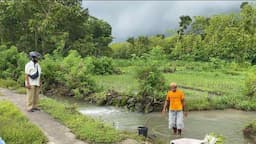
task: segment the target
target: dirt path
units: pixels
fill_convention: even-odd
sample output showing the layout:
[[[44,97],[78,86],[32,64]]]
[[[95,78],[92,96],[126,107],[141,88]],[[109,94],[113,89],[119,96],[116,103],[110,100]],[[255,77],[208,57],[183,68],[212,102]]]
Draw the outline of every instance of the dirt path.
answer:
[[[84,142],[75,138],[75,136],[71,131],[70,133],[70,129],[59,123],[46,113],[42,111],[33,112],[31,113],[27,112],[25,106],[26,101],[26,96],[22,94],[17,94],[11,91],[6,89],[0,88],[0,94],[4,96],[0,96],[0,99],[4,99],[8,100],[12,102],[27,116],[29,120],[40,128],[44,133],[47,137],[49,141],[48,144],[88,144]]]

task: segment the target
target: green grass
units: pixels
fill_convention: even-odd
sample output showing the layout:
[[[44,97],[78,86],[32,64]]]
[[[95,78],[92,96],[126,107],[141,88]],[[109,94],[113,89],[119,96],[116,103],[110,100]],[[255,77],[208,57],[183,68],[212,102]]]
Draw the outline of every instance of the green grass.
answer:
[[[232,69],[232,67],[228,65],[226,67],[219,69],[214,69],[209,66],[209,63],[203,63],[195,62],[195,65],[185,62],[175,62],[171,65],[176,65],[176,72],[172,73],[165,73],[164,76],[166,81],[166,85],[171,82],[176,82],[185,93],[188,107],[189,110],[201,110],[218,109],[233,108],[245,110],[256,110],[256,105],[252,103],[250,98],[246,97],[244,93],[245,87],[245,81],[248,68]],[[139,84],[135,77],[136,73],[136,69],[140,68],[140,66],[135,64],[131,65],[131,63],[127,61],[130,64],[125,65],[125,61],[122,61],[122,63],[119,67],[124,74],[118,75],[112,75],[94,76],[94,80],[101,86],[104,91],[111,89],[122,93],[126,93],[135,95],[139,90]],[[164,100],[164,96],[159,96],[163,97]]]
[[[15,89],[15,93],[16,92],[20,94],[26,94],[26,88],[22,87],[18,87],[20,88]]]
[[[244,85],[244,76],[242,75],[237,75],[235,76],[226,74],[219,72],[205,72],[187,71],[178,71],[178,72],[171,74],[166,74],[165,77],[168,83],[172,81],[174,81],[181,85],[193,88],[197,88],[208,91],[212,91],[219,92],[228,93],[239,92],[239,90],[243,89]]]
[[[7,101],[0,101],[0,135],[7,144],[43,144],[47,142],[47,139],[40,129],[30,122],[29,121],[11,102]]]
[[[0,87],[11,89],[14,90],[12,89],[16,89],[20,87],[16,81],[9,79],[0,79]]]
[[[118,142],[128,137],[135,137],[135,136],[121,132],[108,125],[104,124],[103,123],[99,121],[83,115],[79,113],[76,109],[76,106],[65,103],[61,103],[55,100],[49,98],[45,98],[40,101],[40,105],[44,111],[48,113],[56,119],[65,125],[72,130],[72,131],[79,139],[87,141],[93,143],[113,143]]]
[[[244,80],[245,76],[243,75],[231,75],[223,73],[220,70],[215,72],[201,72],[195,71],[179,70],[181,71],[177,71],[174,73],[164,74],[167,83],[174,82],[178,83],[178,85],[186,86],[188,87],[195,88],[207,91],[229,93],[236,92],[244,88]],[[138,82],[135,78],[135,73],[136,67],[122,67],[122,71],[124,71],[124,74],[118,75],[116,75],[94,76],[94,78],[99,85],[104,89],[114,89],[121,92],[124,92],[132,90],[138,90]]]

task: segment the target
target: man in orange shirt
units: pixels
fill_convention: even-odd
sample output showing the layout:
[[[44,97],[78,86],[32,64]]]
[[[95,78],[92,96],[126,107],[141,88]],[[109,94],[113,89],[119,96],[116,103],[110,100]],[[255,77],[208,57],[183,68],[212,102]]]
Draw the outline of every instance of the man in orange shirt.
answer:
[[[165,102],[163,108],[162,113],[165,113],[167,108],[168,103],[169,105],[169,129],[173,128],[173,133],[176,134],[181,135],[182,130],[184,127],[183,116],[183,112],[185,109],[185,98],[184,93],[180,90],[177,89],[177,84],[175,83],[171,83],[170,85],[170,89],[167,94]],[[185,116],[187,115],[185,112]]]

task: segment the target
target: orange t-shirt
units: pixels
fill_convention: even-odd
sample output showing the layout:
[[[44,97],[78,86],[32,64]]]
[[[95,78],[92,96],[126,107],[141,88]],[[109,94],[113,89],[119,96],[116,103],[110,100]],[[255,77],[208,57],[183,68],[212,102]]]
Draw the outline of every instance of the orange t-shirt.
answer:
[[[181,110],[183,109],[182,102],[182,101],[184,98],[185,97],[183,92],[180,90],[176,90],[175,92],[171,91],[168,91],[166,98],[166,100],[168,100],[170,104],[169,105],[169,109],[172,110]]]

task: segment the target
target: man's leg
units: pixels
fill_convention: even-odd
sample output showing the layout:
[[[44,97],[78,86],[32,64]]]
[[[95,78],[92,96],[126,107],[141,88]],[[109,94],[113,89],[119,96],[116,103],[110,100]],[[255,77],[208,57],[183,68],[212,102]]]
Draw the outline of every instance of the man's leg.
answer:
[[[182,130],[184,127],[183,115],[183,111],[178,111],[177,114],[177,123],[178,135],[180,135],[181,137],[182,131]]]
[[[28,88],[26,89],[27,93],[27,110],[30,111],[32,110],[33,106],[33,97],[35,89],[34,86],[30,86],[32,87],[29,89]]]
[[[173,130],[173,134],[175,134],[176,136],[177,132],[176,117],[176,112],[174,111],[169,111],[169,129],[172,129]]]
[[[39,98],[40,88],[41,87],[35,86],[35,91],[34,104],[34,109],[39,110],[38,106],[39,102]]]
[[[176,135],[177,133],[177,128],[175,127],[173,127],[173,134]]]

